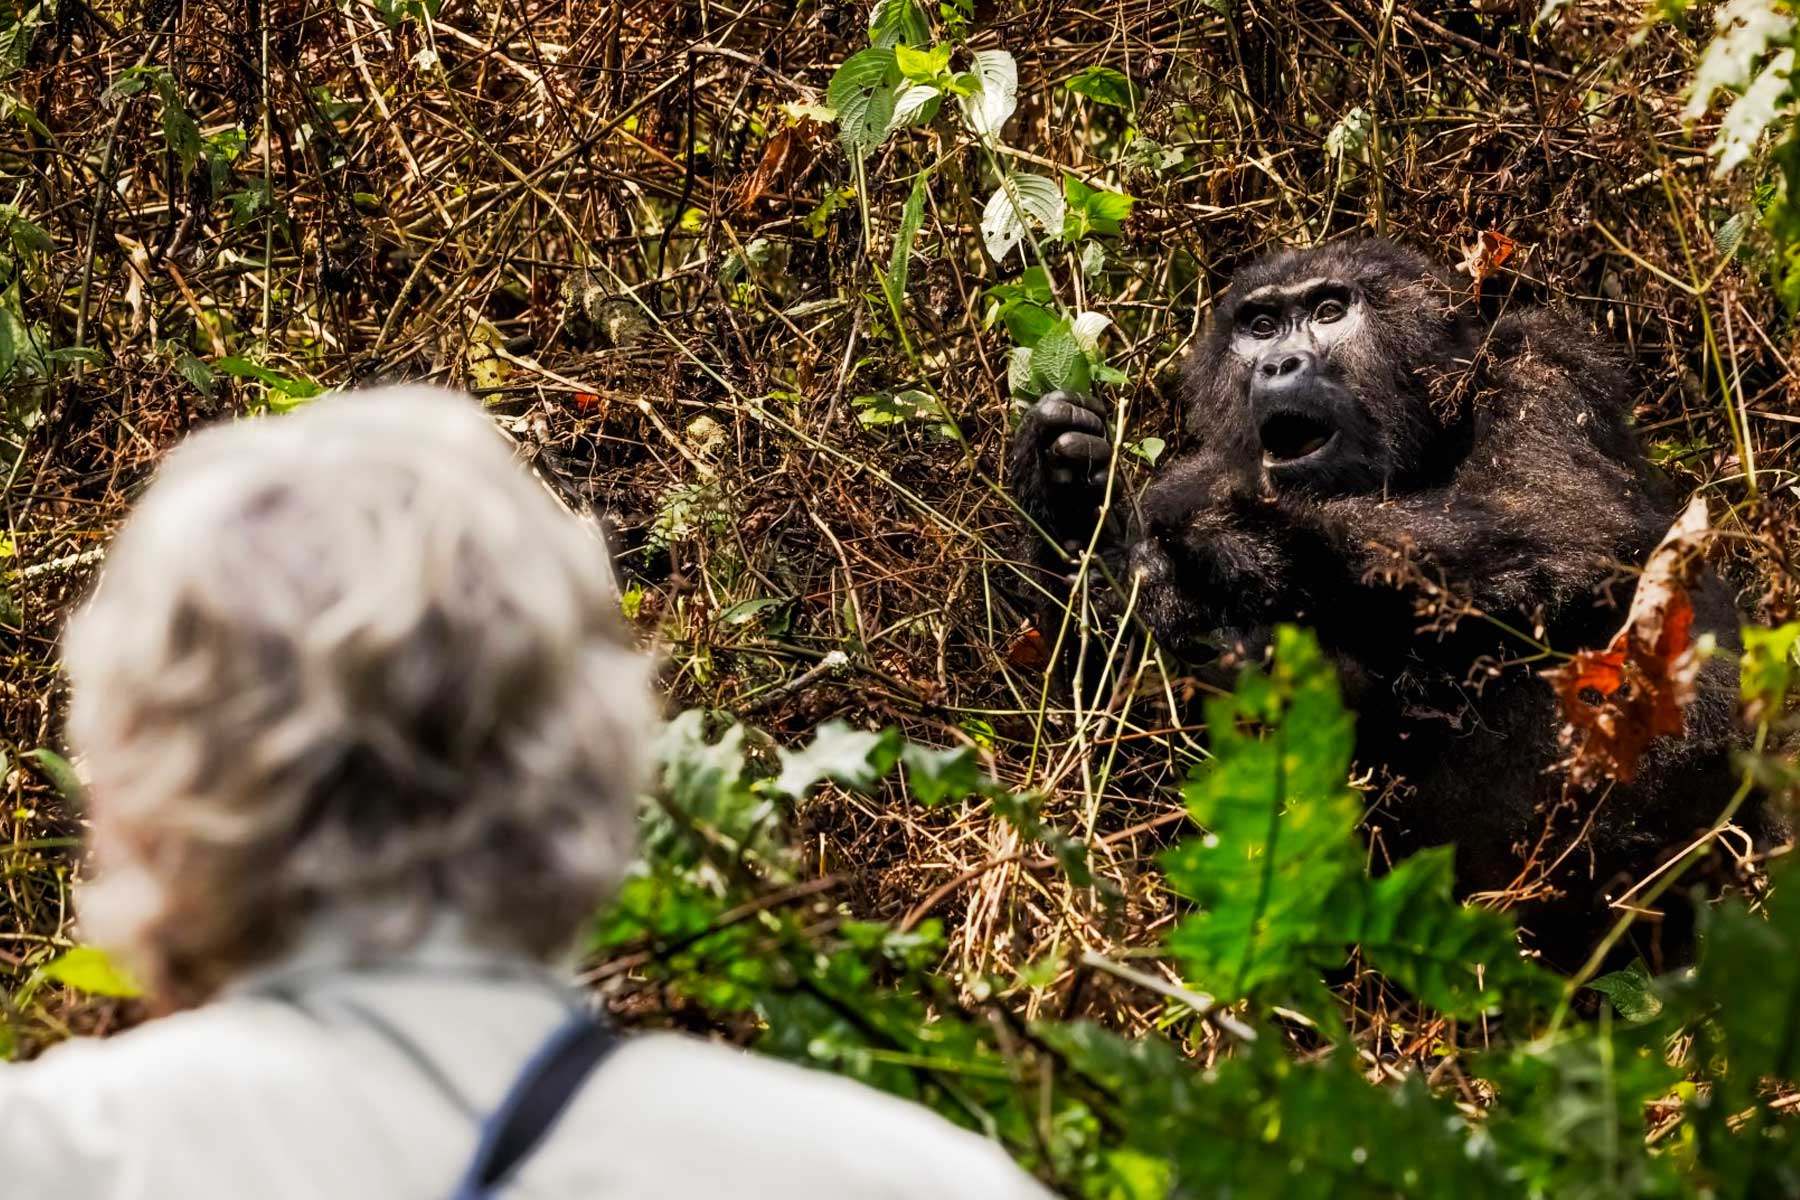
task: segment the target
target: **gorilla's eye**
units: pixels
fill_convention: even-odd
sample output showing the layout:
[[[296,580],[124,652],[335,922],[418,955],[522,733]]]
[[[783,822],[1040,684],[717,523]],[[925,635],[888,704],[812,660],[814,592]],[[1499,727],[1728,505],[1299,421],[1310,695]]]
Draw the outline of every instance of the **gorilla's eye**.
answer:
[[[1278,324],[1274,318],[1267,314],[1260,314],[1251,319],[1247,326],[1247,330],[1252,337],[1264,339],[1274,336],[1278,328]]]
[[[1315,309],[1313,315],[1313,320],[1318,323],[1331,323],[1340,319],[1346,314],[1346,307],[1342,301],[1335,299],[1329,298],[1320,302]]]

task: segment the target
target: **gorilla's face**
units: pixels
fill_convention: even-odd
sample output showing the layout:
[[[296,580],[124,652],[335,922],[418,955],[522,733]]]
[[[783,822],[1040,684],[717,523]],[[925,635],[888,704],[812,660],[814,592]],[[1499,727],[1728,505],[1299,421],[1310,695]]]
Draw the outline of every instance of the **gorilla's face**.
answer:
[[[1368,314],[1359,289],[1350,281],[1327,275],[1264,286],[1246,296],[1235,306],[1228,347],[1246,381],[1246,409],[1260,448],[1262,467],[1276,487],[1297,486],[1328,492],[1360,490],[1378,482],[1385,472],[1378,425],[1345,377],[1343,351],[1358,343]]]
[[[1453,468],[1463,449],[1465,423],[1454,385],[1472,360],[1475,326],[1453,279],[1416,252],[1368,239],[1280,253],[1245,268],[1217,310],[1212,329],[1185,366],[1191,428],[1220,452],[1217,458],[1259,476],[1268,491],[1339,495],[1417,487]]]

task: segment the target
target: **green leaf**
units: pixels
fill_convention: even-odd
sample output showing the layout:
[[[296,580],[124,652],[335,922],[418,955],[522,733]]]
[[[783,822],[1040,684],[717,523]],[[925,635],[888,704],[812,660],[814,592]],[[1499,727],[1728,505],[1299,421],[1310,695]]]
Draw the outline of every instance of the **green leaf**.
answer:
[[[718,618],[719,623],[726,626],[736,626],[743,625],[754,619],[757,614],[785,603],[787,598],[777,597],[758,597],[733,604],[723,611]]]
[[[893,303],[899,304],[905,294],[910,259],[917,236],[923,224],[924,206],[928,190],[929,170],[922,170],[916,175],[902,212],[902,217],[896,235],[888,272],[888,290]]]
[[[1025,347],[1035,346],[1050,329],[1056,325],[1058,318],[1050,309],[1029,301],[1016,301],[1002,307],[999,314],[1002,322],[1016,343]]]
[[[117,965],[99,948],[88,946],[76,946],[64,952],[41,969],[44,977],[93,995],[122,998],[138,997],[143,990],[130,975]]]
[[[1017,67],[1012,55],[1004,50],[985,50],[974,53],[969,74],[972,90],[959,98],[965,121],[971,130],[982,138],[998,138],[1005,123],[1015,111],[1017,102]]]
[[[100,368],[107,366],[106,356],[97,348],[84,346],[56,347],[43,355],[46,362],[79,364],[91,367]]]
[[[1110,318],[1104,314],[1092,310],[1079,313],[1071,322],[1071,332],[1078,344],[1090,355],[1097,355],[1099,350],[1099,341],[1104,332],[1112,323]]]
[[[878,147],[888,137],[894,116],[899,74],[893,49],[877,47],[863,50],[850,58],[835,72],[827,87],[827,103],[838,113],[839,137],[848,153],[866,153]]]
[[[888,125],[887,134],[909,125],[928,123],[937,113],[941,100],[941,90],[933,86],[901,82],[896,88],[893,112]]]
[[[1681,1081],[1681,1072],[1668,1064],[1660,1039],[1628,1027],[1615,1030],[1604,1016],[1595,1027],[1525,1042],[1505,1052],[1483,1056],[1475,1065],[1481,1077],[1492,1081],[1498,1094],[1485,1125],[1512,1180],[1511,1195],[1576,1200],[1623,1200],[1628,1197],[1678,1197],[1696,1194],[1676,1176],[1677,1154],[1651,1153],[1645,1144],[1646,1105],[1668,1095]],[[1691,1158],[1691,1144],[1678,1155]]]
[[[1092,280],[1098,277],[1105,266],[1106,254],[1104,247],[1098,241],[1088,240],[1081,245],[1080,264],[1082,274],[1085,279]]]
[[[1120,224],[1129,215],[1136,199],[1126,194],[1093,187],[1071,175],[1065,175],[1063,181],[1066,215],[1063,231],[1064,240],[1075,242],[1091,233],[1113,235],[1120,231]]]
[[[177,358],[177,370],[189,384],[209,400],[214,396],[216,378],[211,368],[202,360],[191,354],[183,353]]]
[[[1318,964],[1341,962],[1344,956],[1342,898],[1364,884],[1362,853],[1353,833],[1362,807],[1347,783],[1352,743],[1352,724],[1339,699],[1336,682],[1311,635],[1284,626],[1278,630],[1274,673],[1246,672],[1232,695],[1213,699],[1205,705],[1213,758],[1196,771],[1184,791],[1189,811],[1208,836],[1188,839],[1163,857],[1169,886],[1192,900],[1200,910],[1179,923],[1168,943],[1190,979],[1225,1000],[1236,1000],[1269,983],[1287,992],[1313,981]],[[1258,725],[1269,728],[1266,737],[1249,731]]]
[[[82,802],[84,791],[77,773],[71,763],[60,754],[48,748],[37,748],[18,755],[21,760],[33,763],[64,799],[78,805]]]
[[[1364,108],[1359,105],[1351,108],[1328,132],[1324,141],[1324,148],[1331,158],[1340,160],[1357,155],[1367,144],[1373,130],[1373,122]]]
[[[859,422],[868,428],[922,421],[947,422],[949,418],[940,401],[930,394],[918,389],[907,389],[893,394],[883,393],[860,395],[853,399]]]
[[[1014,173],[1001,183],[985,205],[981,225],[983,241],[988,253],[997,261],[1004,259],[1026,236],[1028,218],[1052,237],[1059,236],[1064,228],[1065,201],[1055,182],[1045,177],[1026,173]]]
[[[217,360],[211,367],[217,373],[234,377],[254,379],[267,385],[284,395],[296,399],[307,399],[319,395],[323,389],[310,379],[298,376],[291,376],[266,366],[241,357],[232,356]]]
[[[899,736],[892,730],[869,732],[855,729],[840,721],[834,721],[819,727],[812,743],[801,751],[780,751],[782,768],[772,785],[775,791],[797,798],[801,797],[822,781],[831,780],[854,790],[868,790],[891,770],[900,753]]]
[[[1517,1014],[1554,1003],[1561,988],[1546,972],[1521,957],[1511,921],[1496,910],[1459,904],[1454,897],[1454,849],[1445,845],[1421,851],[1404,860],[1372,885],[1358,889],[1365,898],[1361,904],[1344,903],[1339,938],[1343,943],[1359,945],[1369,963],[1402,988],[1449,1017],[1473,1019],[1496,1010],[1504,996],[1517,997]]]
[[[21,254],[50,254],[54,249],[54,243],[45,230],[25,217],[21,210],[14,205],[0,204],[0,225],[4,227],[15,249]]]
[[[928,21],[917,0],[877,0],[871,10],[869,24],[869,38],[872,45],[878,48],[891,48],[901,41],[917,45],[927,43],[931,40]]]
[[[1102,66],[1091,66],[1065,81],[1065,86],[1068,90],[1102,104],[1130,110],[1135,104],[1135,92],[1130,80],[1126,75],[1114,69]]]
[[[1741,668],[1741,693],[1747,715],[1753,720],[1782,712],[1800,667],[1800,622],[1791,622],[1774,628],[1745,625],[1742,630],[1744,646]]]
[[[1061,319],[1043,333],[1031,350],[1029,390],[1037,394],[1056,390],[1087,391],[1091,383],[1090,361],[1075,335],[1070,322]]]
[[[1151,465],[1155,465],[1166,449],[1166,444],[1163,439],[1152,436],[1143,438],[1131,447],[1132,451]]]
[[[1719,254],[1725,258],[1729,258],[1737,252],[1754,220],[1753,214],[1748,209],[1733,214],[1719,226],[1715,233],[1715,241]]]
[[[935,46],[922,50],[902,43],[894,46],[895,62],[904,77],[916,83],[930,84],[947,71],[951,49],[948,45]]]
[[[1652,979],[1641,961],[1634,961],[1628,967],[1593,979],[1587,986],[1608,998],[1621,1018],[1633,1024],[1643,1024],[1658,1017],[1664,1009],[1663,999],[1654,992]]]
[[[4,379],[11,371],[16,361],[25,336],[25,331],[15,316],[3,307],[0,307],[0,379]]]
[[[907,741],[902,749],[901,760],[910,795],[927,808],[993,791],[995,786],[982,767],[971,747],[964,746],[945,749],[935,749]]]

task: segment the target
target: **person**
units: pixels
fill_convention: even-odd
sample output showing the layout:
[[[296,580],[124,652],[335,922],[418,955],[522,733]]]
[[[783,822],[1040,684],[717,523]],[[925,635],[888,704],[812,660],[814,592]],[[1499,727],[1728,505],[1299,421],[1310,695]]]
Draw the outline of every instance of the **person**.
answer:
[[[553,1198],[1046,1197],[994,1144],[907,1103],[846,1080],[671,1033],[614,1036],[592,1020],[556,963],[628,862],[645,748],[655,719],[647,664],[623,631],[604,546],[511,459],[505,440],[467,399],[418,386],[325,397],[298,413],[205,430],[174,451],[111,547],[96,591],[68,628],[69,730],[88,774],[94,875],[77,898],[84,938],[123,950],[169,1013],[113,1038],[66,1041],[30,1063],[0,1065],[0,1177],[5,1195],[72,1198],[431,1197],[484,1194]],[[499,1172],[471,1185],[474,1161]]]

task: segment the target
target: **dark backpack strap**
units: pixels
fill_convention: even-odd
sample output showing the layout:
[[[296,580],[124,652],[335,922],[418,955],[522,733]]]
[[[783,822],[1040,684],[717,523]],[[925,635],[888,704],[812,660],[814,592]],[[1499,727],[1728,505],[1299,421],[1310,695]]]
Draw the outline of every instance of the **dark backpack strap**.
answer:
[[[533,1151],[576,1095],[587,1078],[618,1044],[618,1036],[607,1024],[579,1011],[551,1034],[526,1063],[498,1107],[482,1124],[478,1147],[455,1193],[456,1200],[474,1200],[491,1195]]]

